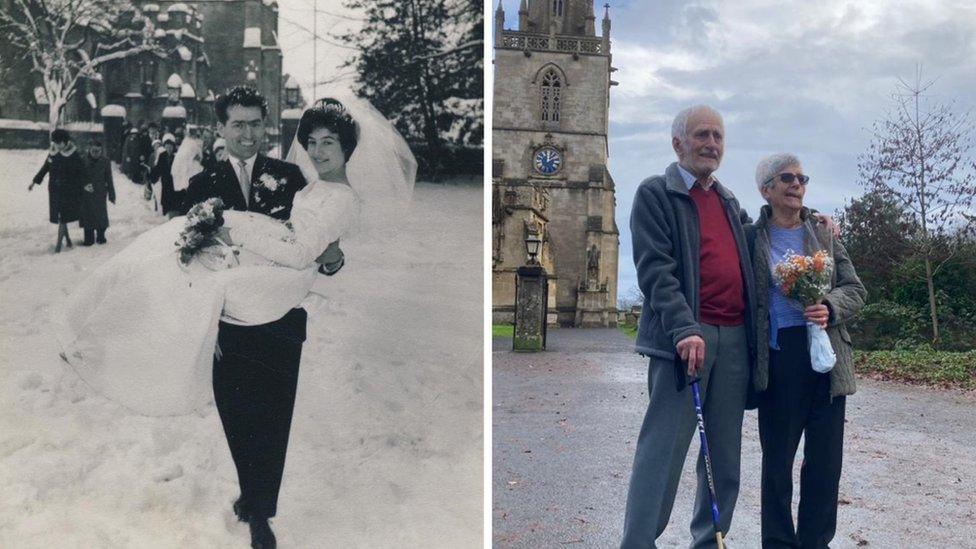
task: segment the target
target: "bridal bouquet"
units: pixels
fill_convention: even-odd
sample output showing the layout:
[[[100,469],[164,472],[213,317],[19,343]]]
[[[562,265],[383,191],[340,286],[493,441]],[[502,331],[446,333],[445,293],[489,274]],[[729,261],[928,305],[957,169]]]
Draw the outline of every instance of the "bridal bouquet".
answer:
[[[185,226],[175,244],[178,248],[180,253],[180,260],[183,265],[188,265],[193,258],[205,248],[221,244],[216,238],[217,231],[224,224],[223,213],[226,208],[221,198],[211,198],[192,207],[187,214]]]
[[[803,308],[820,303],[830,288],[831,273],[833,268],[833,259],[823,250],[818,251],[812,256],[805,256],[797,254],[791,250],[787,250],[786,256],[773,267],[773,277],[782,294],[798,303]],[[818,325],[808,322],[808,336],[812,368],[819,373],[826,373],[832,369],[837,360],[825,330]]]

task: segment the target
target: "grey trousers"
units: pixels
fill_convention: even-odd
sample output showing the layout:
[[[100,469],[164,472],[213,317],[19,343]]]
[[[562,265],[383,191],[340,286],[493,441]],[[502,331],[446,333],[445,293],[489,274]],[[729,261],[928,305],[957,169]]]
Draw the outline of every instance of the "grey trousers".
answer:
[[[697,430],[696,414],[690,387],[676,392],[673,362],[653,357],[649,364],[648,387],[650,402],[639,434],[627,501],[621,549],[656,548],[655,539],[663,533],[669,521],[682,469],[691,440]],[[723,534],[728,532],[738,495],[740,474],[741,432],[749,373],[748,344],[744,326],[722,327],[703,325],[706,354],[701,384],[703,412],[720,512],[720,524]],[[715,532],[712,522],[703,455],[699,454],[697,468],[697,484],[694,513],[691,523],[692,548],[716,547]]]

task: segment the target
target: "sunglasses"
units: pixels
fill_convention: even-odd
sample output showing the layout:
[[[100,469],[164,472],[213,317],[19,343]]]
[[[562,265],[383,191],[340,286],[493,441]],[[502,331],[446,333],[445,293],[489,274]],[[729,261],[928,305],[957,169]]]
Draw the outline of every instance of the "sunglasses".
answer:
[[[810,179],[808,175],[797,174],[786,172],[772,177],[765,181],[764,184],[768,184],[778,178],[782,182],[786,184],[791,184],[797,179],[801,185],[807,185]]]

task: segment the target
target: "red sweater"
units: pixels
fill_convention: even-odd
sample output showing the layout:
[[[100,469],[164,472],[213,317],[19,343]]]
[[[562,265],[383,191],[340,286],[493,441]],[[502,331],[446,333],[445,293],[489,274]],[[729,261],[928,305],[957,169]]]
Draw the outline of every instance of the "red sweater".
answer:
[[[697,182],[688,193],[697,206],[700,232],[700,322],[720,326],[735,326],[743,323],[745,306],[744,289],[737,247],[725,210],[720,198],[714,189],[705,192]]]

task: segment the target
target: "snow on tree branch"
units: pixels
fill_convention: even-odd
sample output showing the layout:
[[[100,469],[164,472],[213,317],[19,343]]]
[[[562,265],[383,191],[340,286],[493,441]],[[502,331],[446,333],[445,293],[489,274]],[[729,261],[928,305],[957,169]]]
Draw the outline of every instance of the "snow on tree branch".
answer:
[[[161,49],[153,38],[154,27],[150,19],[143,16],[127,1],[101,0],[13,0],[10,11],[0,11],[0,29],[8,41],[21,51],[24,57],[30,60],[33,70],[41,76],[44,93],[49,105],[49,122],[52,129],[59,125],[63,109],[76,90],[81,79],[95,77],[100,67],[109,62]]]

